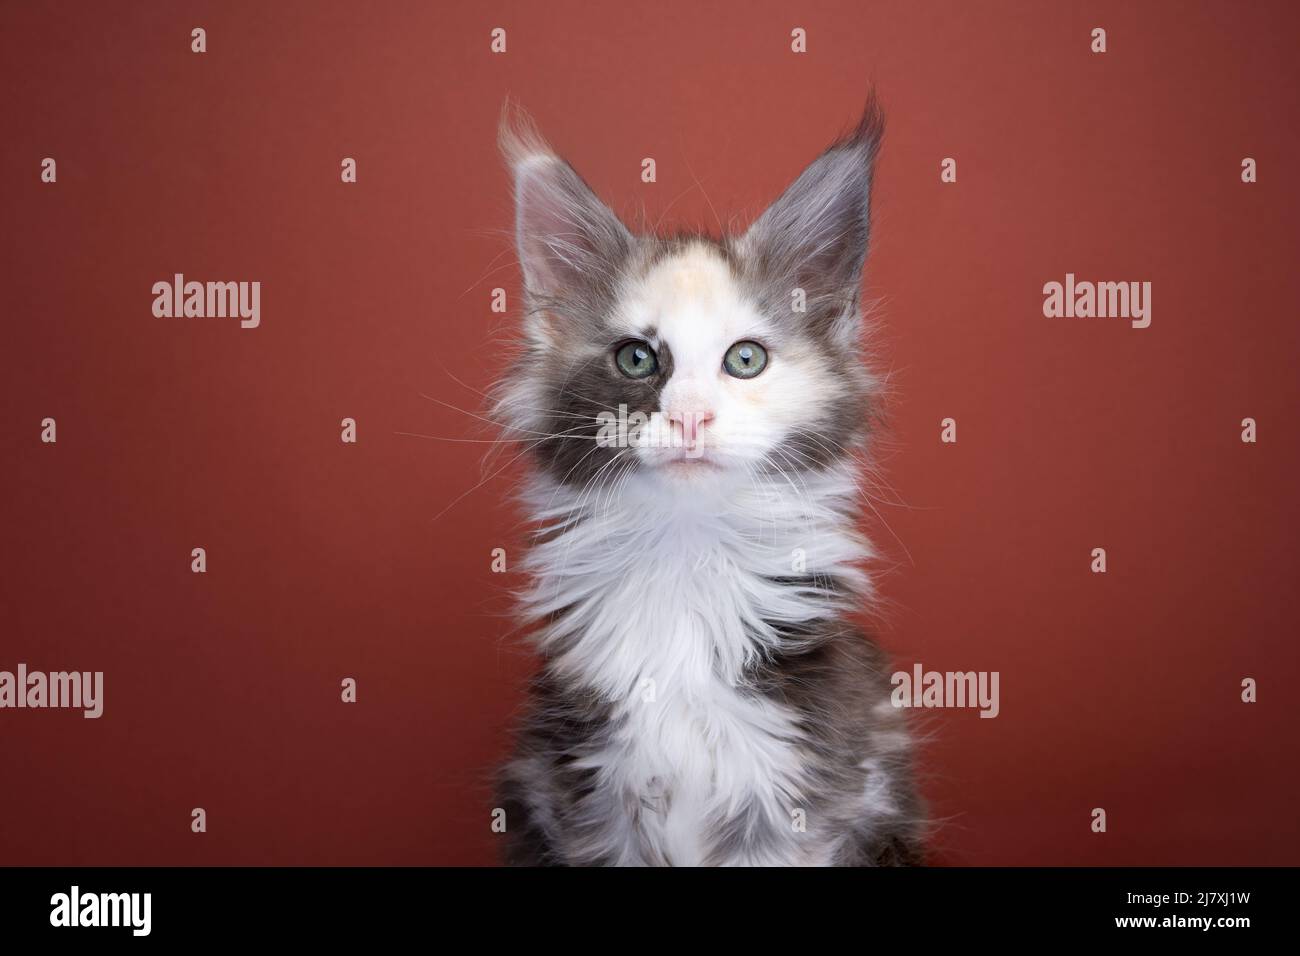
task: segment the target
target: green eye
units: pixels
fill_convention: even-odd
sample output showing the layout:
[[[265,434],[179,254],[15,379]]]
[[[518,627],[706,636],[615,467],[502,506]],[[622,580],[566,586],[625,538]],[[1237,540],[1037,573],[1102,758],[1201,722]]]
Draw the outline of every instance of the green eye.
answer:
[[[658,369],[657,355],[648,343],[637,341],[633,341],[622,345],[615,354],[616,363],[620,371],[629,378],[636,379],[645,378],[655,373]]]
[[[742,341],[733,345],[724,356],[723,366],[727,373],[735,377],[743,379],[753,378],[762,372],[766,366],[768,359],[767,351],[755,341]]]

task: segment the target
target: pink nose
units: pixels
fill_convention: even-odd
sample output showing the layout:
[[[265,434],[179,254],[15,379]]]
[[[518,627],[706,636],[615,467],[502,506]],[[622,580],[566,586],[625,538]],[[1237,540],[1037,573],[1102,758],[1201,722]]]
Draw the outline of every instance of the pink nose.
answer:
[[[700,431],[704,425],[714,419],[713,411],[687,410],[670,410],[667,417],[671,423],[680,429],[684,441],[687,446],[694,446],[698,443]]]

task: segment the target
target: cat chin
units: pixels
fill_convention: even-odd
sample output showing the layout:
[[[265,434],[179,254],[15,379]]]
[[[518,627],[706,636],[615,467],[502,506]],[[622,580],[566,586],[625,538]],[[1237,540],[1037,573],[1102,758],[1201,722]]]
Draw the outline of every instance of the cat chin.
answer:
[[[662,457],[642,458],[642,464],[645,469],[666,479],[678,481],[695,481],[721,478],[732,469],[716,456],[706,451],[690,454],[682,454]]]

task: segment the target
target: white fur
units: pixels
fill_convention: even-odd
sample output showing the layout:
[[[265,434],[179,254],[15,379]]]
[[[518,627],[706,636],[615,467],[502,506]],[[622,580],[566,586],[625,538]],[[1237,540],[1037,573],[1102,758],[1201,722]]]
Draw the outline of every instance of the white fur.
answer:
[[[626,720],[615,744],[589,761],[604,783],[647,804],[640,839],[658,847],[663,857],[681,865],[702,862],[708,850],[708,826],[754,800],[790,839],[782,859],[732,861],[744,863],[824,862],[832,848],[795,831],[791,813],[802,805],[801,740],[788,712],[774,702],[737,691],[743,667],[777,639],[767,622],[800,623],[835,611],[829,593],[806,593],[798,599],[769,578],[788,575],[799,551],[811,575],[832,573],[867,586],[856,565],[869,554],[846,511],[855,489],[851,474],[839,470],[812,480],[799,494],[776,482],[722,481],[685,496],[654,474],[629,474],[620,488],[580,492],[541,483],[531,495],[543,524],[567,524],[569,530],[536,547],[527,560],[535,582],[525,601],[531,615],[543,619],[565,607],[568,613],[540,630],[540,642],[557,649],[555,668],[595,689]],[[628,833],[624,863],[640,862],[638,844]],[[581,523],[568,523],[575,509],[586,516]]]

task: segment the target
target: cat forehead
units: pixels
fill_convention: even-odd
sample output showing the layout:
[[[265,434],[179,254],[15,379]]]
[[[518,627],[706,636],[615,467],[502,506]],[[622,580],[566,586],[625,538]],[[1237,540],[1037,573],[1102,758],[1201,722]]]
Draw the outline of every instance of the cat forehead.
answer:
[[[613,320],[618,331],[629,336],[654,337],[668,342],[676,348],[694,342],[709,344],[716,340],[732,340],[743,335],[758,335],[765,331],[766,324],[744,289],[731,264],[722,252],[706,243],[698,242],[656,258],[647,267],[624,284]]]

